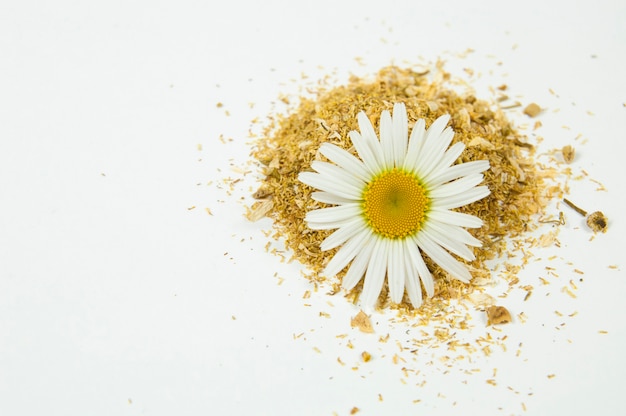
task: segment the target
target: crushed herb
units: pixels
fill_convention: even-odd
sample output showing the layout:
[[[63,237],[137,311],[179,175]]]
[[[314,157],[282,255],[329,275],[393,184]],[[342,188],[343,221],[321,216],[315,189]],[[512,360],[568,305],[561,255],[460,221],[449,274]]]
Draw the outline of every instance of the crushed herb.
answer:
[[[570,145],[567,145],[562,148],[562,152],[563,158],[566,163],[572,163],[575,157],[575,148]]]
[[[530,117],[536,117],[541,111],[541,107],[535,103],[530,103],[524,108],[523,112]]]
[[[491,305],[493,306],[488,307],[486,311],[488,320],[487,323],[488,326],[493,325],[510,323],[512,319],[509,311],[505,307],[501,306]]]
[[[590,229],[595,232],[599,232],[606,233],[608,224],[608,220],[604,214],[600,211],[596,211],[588,216],[586,222]]]
[[[435,70],[418,72],[393,66],[382,68],[372,80],[352,76],[346,85],[329,88],[323,85],[310,97],[303,97],[290,113],[275,118],[254,145],[252,156],[260,163],[263,177],[259,188],[253,196],[258,200],[251,206],[248,215],[251,220],[267,216],[273,219],[274,238],[283,240],[295,258],[309,269],[307,276],[314,284],[324,282],[333,286],[333,293],[340,291],[340,281],[346,269],[335,278],[323,276],[321,272],[337,250],[320,251],[320,243],[333,231],[309,229],[304,220],[306,212],[327,206],[310,198],[313,189],[297,181],[299,172],[310,170],[310,163],[318,157],[318,147],[325,142],[330,142],[357,155],[348,137],[349,131],[358,129],[357,114],[363,110],[377,127],[382,110],[391,110],[395,102],[406,103],[410,130],[417,119],[424,118],[428,127],[440,115],[451,114],[450,126],[456,131],[453,142],[462,141],[467,147],[456,163],[487,159],[491,167],[485,174],[484,183],[492,191],[488,197],[457,210],[480,217],[484,222],[483,228],[468,230],[484,244],[475,250],[476,259],[468,264],[475,279],[488,278],[491,272],[484,262],[507,253],[505,239],[514,239],[538,227],[531,217],[543,212],[550,198],[563,195],[559,186],[548,187],[545,182],[558,174],[554,169],[537,169],[534,157],[535,149],[507,118],[503,109],[478,98],[471,92],[455,92],[458,85],[439,64]],[[451,278],[426,256],[426,263],[433,274],[436,284],[434,299],[426,299],[423,308],[440,300],[458,298],[472,292],[472,287]],[[352,301],[356,301],[362,282],[346,295]],[[388,305],[386,286],[379,297],[380,306]],[[410,303],[406,297],[402,304],[410,311]]]

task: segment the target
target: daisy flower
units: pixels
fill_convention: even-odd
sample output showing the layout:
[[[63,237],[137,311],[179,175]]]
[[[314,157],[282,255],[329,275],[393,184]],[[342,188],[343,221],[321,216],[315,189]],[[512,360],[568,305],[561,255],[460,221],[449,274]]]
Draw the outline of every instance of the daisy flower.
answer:
[[[334,206],[314,210],[307,213],[305,219],[310,228],[316,230],[336,230],[321,243],[321,251],[340,247],[324,269],[324,275],[334,276],[351,263],[342,281],[342,286],[347,290],[354,288],[364,275],[364,282],[360,300],[367,306],[375,305],[387,276],[391,302],[400,303],[406,291],[413,306],[418,307],[422,302],[421,280],[428,298],[435,292],[433,278],[422,257],[424,253],[450,275],[463,282],[470,282],[471,276],[466,266],[451,254],[470,261],[475,258],[471,247],[480,247],[481,243],[464,228],[476,228],[482,226],[482,220],[474,216],[453,210],[489,195],[487,186],[478,186],[483,180],[482,172],[489,168],[489,161],[481,160],[453,165],[466,146],[460,142],[450,146],[454,133],[448,125],[449,115],[440,116],[426,131],[424,119],[417,120],[409,138],[407,112],[404,104],[398,102],[393,109],[393,118],[388,111],[383,111],[380,118],[380,140],[364,111],[357,114],[360,132],[352,131],[348,134],[359,158],[334,144],[323,143],[318,151],[332,163],[318,160],[313,161],[311,167],[316,172],[301,172],[298,177],[301,182],[318,190],[312,193],[312,199]]]

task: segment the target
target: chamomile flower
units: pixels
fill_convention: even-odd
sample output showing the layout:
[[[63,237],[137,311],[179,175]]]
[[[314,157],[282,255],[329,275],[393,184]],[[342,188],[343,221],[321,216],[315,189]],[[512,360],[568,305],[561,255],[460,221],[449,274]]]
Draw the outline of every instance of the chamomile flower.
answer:
[[[351,290],[364,277],[361,302],[368,306],[375,305],[387,276],[391,302],[400,303],[406,290],[411,303],[417,308],[422,302],[421,280],[427,296],[432,297],[434,290],[433,278],[423,259],[423,253],[453,277],[464,282],[470,282],[470,272],[453,254],[465,260],[474,260],[472,248],[481,246],[481,242],[472,236],[465,228],[476,228],[482,226],[482,220],[474,216],[458,212],[454,209],[481,199],[490,194],[487,186],[478,186],[483,180],[482,172],[489,168],[489,161],[483,160],[454,164],[465,148],[461,141],[450,146],[454,133],[448,125],[449,115],[440,116],[426,131],[424,119],[417,120],[409,138],[407,112],[404,104],[398,102],[393,109],[393,118],[388,111],[383,111],[380,118],[380,140],[364,111],[357,114],[360,132],[352,131],[348,133],[358,157],[335,145],[328,143],[321,144],[319,152],[333,163],[317,160],[310,165],[315,172],[301,172],[298,177],[301,182],[318,190],[312,193],[312,199],[334,206],[317,209],[307,213],[305,219],[309,227],[316,230],[336,230],[321,243],[322,251],[340,247],[324,269],[324,275],[333,276],[350,264],[342,282],[344,289]]]

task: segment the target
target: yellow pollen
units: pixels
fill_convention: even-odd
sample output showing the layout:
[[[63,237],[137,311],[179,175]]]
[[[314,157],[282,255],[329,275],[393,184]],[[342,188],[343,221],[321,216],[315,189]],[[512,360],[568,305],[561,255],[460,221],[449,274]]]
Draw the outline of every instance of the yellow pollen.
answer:
[[[363,212],[367,222],[376,233],[386,238],[399,239],[412,235],[419,231],[428,211],[429,203],[425,189],[414,175],[395,168],[373,179],[366,187],[363,194]]]

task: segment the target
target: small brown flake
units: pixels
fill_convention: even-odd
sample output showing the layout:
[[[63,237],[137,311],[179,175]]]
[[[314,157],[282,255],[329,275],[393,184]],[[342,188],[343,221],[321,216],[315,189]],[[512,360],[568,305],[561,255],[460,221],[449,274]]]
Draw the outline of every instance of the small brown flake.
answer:
[[[523,112],[530,117],[534,117],[538,115],[541,111],[541,107],[535,103],[530,103],[524,108]]]
[[[357,407],[353,407],[350,412],[351,415],[353,415],[359,412],[361,410]]]
[[[272,195],[272,192],[270,188],[266,186],[261,186],[257,191],[253,193],[252,197],[255,199],[264,199]]]
[[[486,311],[488,320],[487,323],[488,326],[498,324],[503,324],[510,323],[512,319],[509,311],[505,307],[501,306],[496,306],[494,305],[489,307]]]
[[[369,362],[371,359],[371,354],[369,352],[365,351],[364,350],[361,354],[361,357],[364,362]]]
[[[575,157],[575,149],[571,145],[567,145],[562,148],[562,152],[563,158],[566,163],[572,163]]]
[[[371,323],[369,316],[361,310],[355,317],[351,319],[351,327],[357,327],[361,332],[368,333],[375,333]]]
[[[597,211],[590,214],[587,218],[586,222],[590,229],[595,232],[599,232],[606,233],[608,221],[605,215],[601,211]]]

